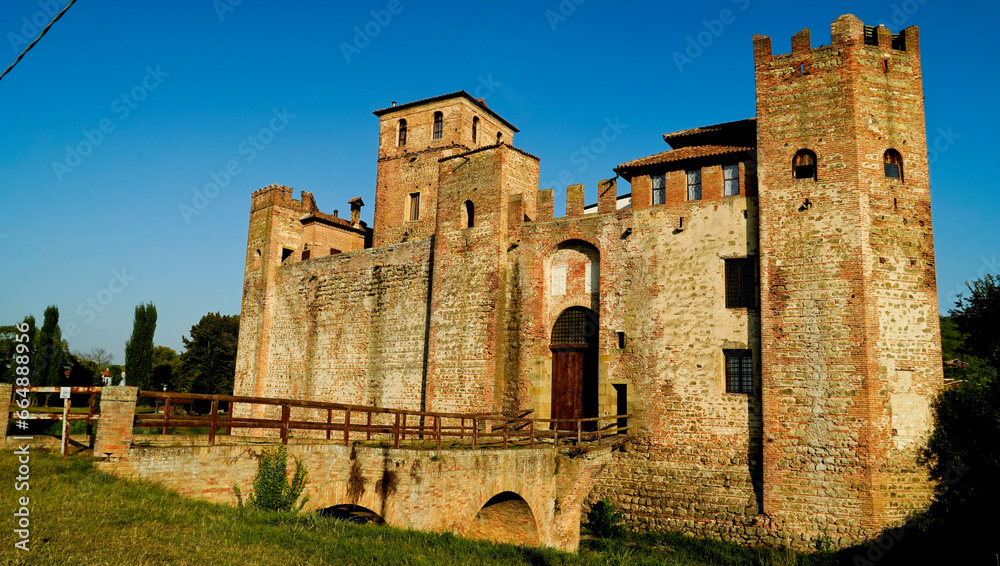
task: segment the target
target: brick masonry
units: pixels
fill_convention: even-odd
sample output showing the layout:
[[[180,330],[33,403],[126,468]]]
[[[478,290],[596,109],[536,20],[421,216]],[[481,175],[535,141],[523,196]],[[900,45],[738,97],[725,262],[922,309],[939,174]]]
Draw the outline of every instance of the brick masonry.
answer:
[[[516,128],[463,92],[376,111],[380,124],[374,231],[306,220],[318,214],[310,193],[295,201],[285,187],[269,187],[253,195],[236,382],[236,394],[325,400],[442,411],[529,410],[548,418],[553,406],[552,328],[561,313],[574,306],[590,309],[597,317],[596,381],[587,392],[597,416],[612,416],[625,406],[635,439],[600,475],[589,500],[606,497],[623,507],[632,524],[750,543],[782,543],[809,549],[824,534],[842,546],[862,541],[928,503],[932,488],[916,457],[932,424],[928,402],[942,386],[918,30],[911,26],[896,36],[874,27],[873,46],[860,19],[845,15],[832,24],[832,45],[812,48],[808,29],[795,35],[791,54],[773,55],[768,37],[754,37],[757,118],[664,135],[673,150],[620,165],[617,178],[568,188],[566,216],[555,217],[552,189],[538,191],[538,159],[511,145]],[[759,307],[726,308],[725,259],[759,258]],[[750,350],[753,362],[753,392],[727,393],[724,351]],[[322,258],[281,254],[348,234],[356,246]],[[800,148],[817,155],[816,179],[795,179],[791,160]],[[902,179],[886,178],[883,157],[893,148],[904,160]],[[689,200],[687,170],[701,171],[700,199]],[[618,208],[618,177],[631,183],[629,206]],[[725,167],[736,165],[737,194],[726,194]],[[420,192],[420,213],[410,221],[411,195]],[[433,115],[443,113],[441,138],[433,138]],[[519,504],[505,501],[491,511],[499,517]],[[399,144],[400,119],[407,122],[407,143]],[[598,203],[593,213],[585,209],[586,194]],[[663,174],[662,203],[653,188]]]

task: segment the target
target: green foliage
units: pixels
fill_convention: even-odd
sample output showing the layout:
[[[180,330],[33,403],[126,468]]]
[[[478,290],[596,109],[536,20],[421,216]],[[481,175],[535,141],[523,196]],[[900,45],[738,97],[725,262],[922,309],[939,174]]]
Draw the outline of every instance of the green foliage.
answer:
[[[85,420],[71,420],[69,423],[68,431],[70,435],[79,435],[86,434],[87,424]],[[52,424],[44,430],[43,434],[55,436],[62,436],[62,421],[59,421]],[[94,427],[96,430],[96,422]]]
[[[959,331],[964,335],[964,345],[972,355],[986,359],[996,370],[1000,371],[1000,277],[988,274],[981,279],[966,284],[970,295],[960,294],[954,308],[950,312],[956,323]]]
[[[17,343],[24,344],[28,349],[27,354],[30,360],[34,360],[35,348],[36,329],[34,317],[29,315],[24,318],[23,322],[29,325],[26,333],[29,338],[29,342],[17,342],[16,337],[23,333],[18,331],[15,325],[0,326],[0,382],[7,383],[15,383],[17,376],[15,372],[17,365],[15,359]],[[24,354],[24,348],[21,353]]]
[[[307,495],[296,507],[296,502],[304,489],[307,479],[307,473],[300,459],[296,459],[293,480],[289,482],[287,472],[287,453],[284,445],[278,444],[274,450],[263,450],[258,459],[258,470],[253,480],[253,491],[248,495],[246,507],[255,510],[278,512],[299,512],[309,499]],[[240,509],[244,509],[244,503],[239,486],[233,485]]]
[[[136,305],[131,337],[127,340],[125,350],[126,384],[136,386],[141,390],[149,390],[151,385],[153,366],[153,339],[155,331],[157,316],[155,305],[149,303]]]
[[[583,525],[593,536],[604,538],[613,538],[622,536],[625,532],[623,524],[624,518],[623,514],[612,504],[605,498],[591,506],[588,512],[586,521]]]
[[[214,394],[233,394],[239,325],[239,315],[224,316],[217,313],[208,313],[195,325],[191,327],[190,338],[183,338],[186,349],[180,357],[180,374],[174,389],[183,392]]]
[[[60,329],[58,325],[59,315],[58,307],[51,305],[44,312],[43,326],[37,332],[35,355],[33,359],[34,369],[31,384],[37,386],[60,386],[62,381],[62,368],[65,357],[64,348]]]
[[[174,349],[164,346],[155,346],[153,350],[153,367],[152,380],[150,386],[153,391],[178,391],[176,382],[180,376],[180,357]]]

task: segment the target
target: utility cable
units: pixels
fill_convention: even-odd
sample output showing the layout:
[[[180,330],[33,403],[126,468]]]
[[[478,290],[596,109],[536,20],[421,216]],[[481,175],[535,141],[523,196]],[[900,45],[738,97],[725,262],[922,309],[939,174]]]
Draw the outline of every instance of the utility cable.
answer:
[[[23,50],[9,67],[0,74],[0,81],[9,72],[13,69],[16,64],[21,61],[28,51],[32,49],[49,30],[53,25],[57,21],[61,18],[76,1],[77,0],[70,0],[66,7],[57,14],[45,27],[37,38],[33,41]]]

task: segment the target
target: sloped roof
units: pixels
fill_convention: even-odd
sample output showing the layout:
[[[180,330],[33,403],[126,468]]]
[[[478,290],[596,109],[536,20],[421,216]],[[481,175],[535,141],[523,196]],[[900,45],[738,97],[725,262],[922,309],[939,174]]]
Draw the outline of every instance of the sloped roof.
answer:
[[[449,99],[462,97],[492,116],[509,128],[514,132],[520,132],[517,128],[488,107],[483,99],[478,99],[463,90],[455,92],[436,96],[385,108],[374,111],[373,114],[380,117],[391,112],[408,109],[420,105]]]
[[[741,153],[750,151],[754,151],[755,147],[724,146],[718,145],[702,145],[704,146],[684,147],[663,152],[624,163],[619,166],[614,170],[627,180],[631,180],[632,176],[631,172],[644,167],[673,162]]]
[[[663,134],[663,140],[676,150],[685,147],[708,145],[756,146],[756,117],[748,119],[689,129]]]

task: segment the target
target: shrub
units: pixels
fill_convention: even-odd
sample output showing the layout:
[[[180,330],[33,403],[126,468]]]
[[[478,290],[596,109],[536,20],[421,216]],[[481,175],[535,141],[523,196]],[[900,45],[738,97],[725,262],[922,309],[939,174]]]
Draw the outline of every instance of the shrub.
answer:
[[[587,518],[584,526],[592,535],[602,538],[613,538],[622,536],[625,532],[624,526],[622,524],[624,518],[622,513],[612,504],[605,498],[591,506],[587,514]]]
[[[85,420],[73,420],[69,422],[68,433],[71,435],[77,435],[86,434],[87,425]],[[57,436],[62,436],[62,422],[61,420],[52,424],[45,430],[43,434]],[[96,430],[96,422],[94,427]]]
[[[252,483],[254,489],[248,496],[245,507],[239,486],[233,485],[240,509],[248,508],[259,510],[278,512],[298,512],[310,500],[307,495],[296,507],[296,502],[304,489],[307,479],[307,473],[300,459],[295,460],[295,470],[291,483],[288,479],[287,468],[287,453],[284,445],[278,444],[274,450],[263,450],[258,459],[258,469]]]

